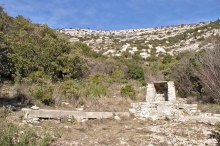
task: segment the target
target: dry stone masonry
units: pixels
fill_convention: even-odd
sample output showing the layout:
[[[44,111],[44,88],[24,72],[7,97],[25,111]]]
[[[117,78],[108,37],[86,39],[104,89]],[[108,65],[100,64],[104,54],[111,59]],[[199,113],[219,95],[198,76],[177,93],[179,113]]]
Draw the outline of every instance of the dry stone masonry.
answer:
[[[197,104],[188,104],[184,103],[179,100],[176,99],[175,87],[173,81],[156,81],[158,82],[148,83],[147,85],[147,89],[146,102],[142,102],[134,103],[131,104],[131,109],[129,109],[130,113],[134,114],[136,117],[141,118],[149,118],[154,120],[161,119],[165,119],[167,118],[171,120],[178,121],[184,121],[189,120],[205,122],[214,122],[220,121],[220,119],[218,116],[210,114],[200,113],[197,109]]]
[[[177,118],[179,115],[178,106],[178,102],[176,101],[176,97],[174,83],[173,81],[157,81],[159,82],[148,83],[147,85],[147,89],[146,102],[136,103],[132,103],[131,106],[132,107],[130,110],[131,113],[135,114],[135,116],[145,118],[159,119],[163,119],[166,117],[173,118]]]

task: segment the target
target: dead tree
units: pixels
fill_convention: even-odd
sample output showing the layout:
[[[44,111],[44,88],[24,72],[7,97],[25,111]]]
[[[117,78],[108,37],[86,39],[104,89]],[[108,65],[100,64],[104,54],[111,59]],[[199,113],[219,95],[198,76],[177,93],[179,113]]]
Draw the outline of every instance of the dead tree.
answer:
[[[205,52],[201,56],[197,57],[195,61],[196,61],[197,65],[197,69],[195,69],[196,74],[200,80],[205,90],[215,99],[217,99],[217,101],[220,101],[220,44],[218,44],[212,47],[208,48],[205,48]]]

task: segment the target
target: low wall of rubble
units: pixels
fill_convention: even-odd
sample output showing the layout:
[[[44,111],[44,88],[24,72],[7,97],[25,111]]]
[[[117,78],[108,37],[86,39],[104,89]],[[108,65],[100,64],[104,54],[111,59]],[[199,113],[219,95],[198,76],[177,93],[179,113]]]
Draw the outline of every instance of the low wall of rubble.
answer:
[[[137,117],[144,118],[150,118],[154,120],[159,119],[169,118],[172,119],[176,119],[182,116],[188,116],[195,115],[197,112],[197,104],[179,104],[178,102],[162,101],[156,101],[152,102],[146,102],[132,103],[131,105],[131,109],[130,107],[129,112],[133,114]]]

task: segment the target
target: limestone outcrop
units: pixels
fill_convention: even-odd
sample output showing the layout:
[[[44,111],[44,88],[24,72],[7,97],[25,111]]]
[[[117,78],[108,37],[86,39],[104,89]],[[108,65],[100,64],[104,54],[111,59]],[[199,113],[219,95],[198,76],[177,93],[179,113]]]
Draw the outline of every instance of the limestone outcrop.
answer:
[[[80,41],[87,44],[89,46],[96,52],[100,52],[104,55],[109,56],[115,56],[119,57],[122,56],[122,52],[126,51],[132,55],[135,52],[143,58],[147,59],[146,58],[151,56],[151,49],[155,48],[157,54],[163,53],[167,53],[172,55],[176,52],[179,52],[187,50],[198,50],[203,40],[211,36],[215,36],[220,34],[220,29],[212,28],[211,22],[201,22],[197,24],[183,24],[174,26],[151,28],[145,28],[122,30],[113,30],[109,31],[105,30],[78,29],[63,29],[59,30],[60,32],[70,36],[70,41],[73,42]],[[157,42],[156,44],[152,44],[152,42]],[[173,43],[172,39],[176,40]],[[177,42],[177,38],[181,38],[178,40]]]

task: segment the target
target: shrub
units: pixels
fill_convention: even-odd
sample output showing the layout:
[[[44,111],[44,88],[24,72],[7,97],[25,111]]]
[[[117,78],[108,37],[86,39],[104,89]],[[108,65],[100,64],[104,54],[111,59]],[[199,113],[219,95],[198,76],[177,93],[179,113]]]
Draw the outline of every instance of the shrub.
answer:
[[[118,83],[123,82],[121,83],[125,82],[125,75],[123,71],[119,69],[113,69],[112,73],[111,74],[111,79],[113,82],[117,82]]]
[[[68,81],[61,82],[60,86],[59,87],[59,92],[61,93],[66,97],[70,99],[70,98],[73,99],[78,100],[79,96],[80,98],[80,94],[79,92],[80,88],[77,82],[78,81],[72,80],[66,80]]]
[[[219,91],[220,85],[220,65],[219,67],[220,61],[220,57],[219,59],[220,51],[220,45],[218,44],[214,45],[214,48],[206,48],[205,50],[198,52],[191,62],[193,69],[193,70],[195,74],[198,78],[203,86],[205,91],[211,95],[215,100],[219,102],[220,100],[220,89]]]
[[[43,135],[45,136],[39,141],[38,146],[49,146],[50,143],[54,141],[54,140],[51,135],[47,132]]]
[[[159,58],[153,55],[151,56],[146,58],[147,61],[152,62],[156,62],[158,59]]]
[[[33,79],[32,80],[32,81],[37,82],[41,82],[46,79],[47,79],[51,78],[42,71],[37,71],[35,72],[31,72],[33,73],[29,74],[29,78]]]
[[[89,76],[89,78],[87,80],[89,84],[87,86],[87,96],[89,96],[89,95],[93,97],[101,97],[102,95],[106,96],[108,92],[108,87],[110,83],[111,80],[110,79],[109,75],[108,75],[104,73],[100,73],[93,75]]]
[[[163,59],[162,62],[163,64],[167,64],[172,62],[173,58],[170,54],[166,54]]]
[[[14,145],[16,141],[14,140],[17,139],[17,136],[14,134],[18,131],[16,126],[14,124],[10,123],[6,123],[3,121],[1,121],[1,128],[0,132],[1,136],[0,137],[0,145],[3,146],[9,146]]]
[[[27,146],[36,145],[37,136],[32,129],[27,129],[21,136],[19,139],[18,145],[21,146]]]
[[[1,133],[0,140],[0,145],[3,146],[13,146],[11,145],[18,146],[35,146],[33,145],[40,146],[48,146],[51,142],[55,141],[54,140],[49,133],[45,133],[43,138],[38,137],[34,130],[26,125],[24,126],[26,127],[19,127],[14,124],[10,122],[6,122],[6,121],[1,119],[0,124],[0,135]],[[22,129],[23,133],[18,132]]]
[[[129,78],[140,81],[144,86],[146,84],[145,81],[143,69],[137,65],[133,64],[129,65],[128,66],[127,71]]]
[[[133,85],[127,85],[121,88],[121,93],[122,97],[129,97],[133,100],[136,100],[136,93],[133,87],[131,86]]]
[[[52,97],[53,91],[53,87],[50,85],[46,85],[41,83],[40,85],[39,83],[37,84],[33,87],[32,88],[30,91],[31,95],[35,98],[39,100],[46,105],[52,105],[53,103]]]

